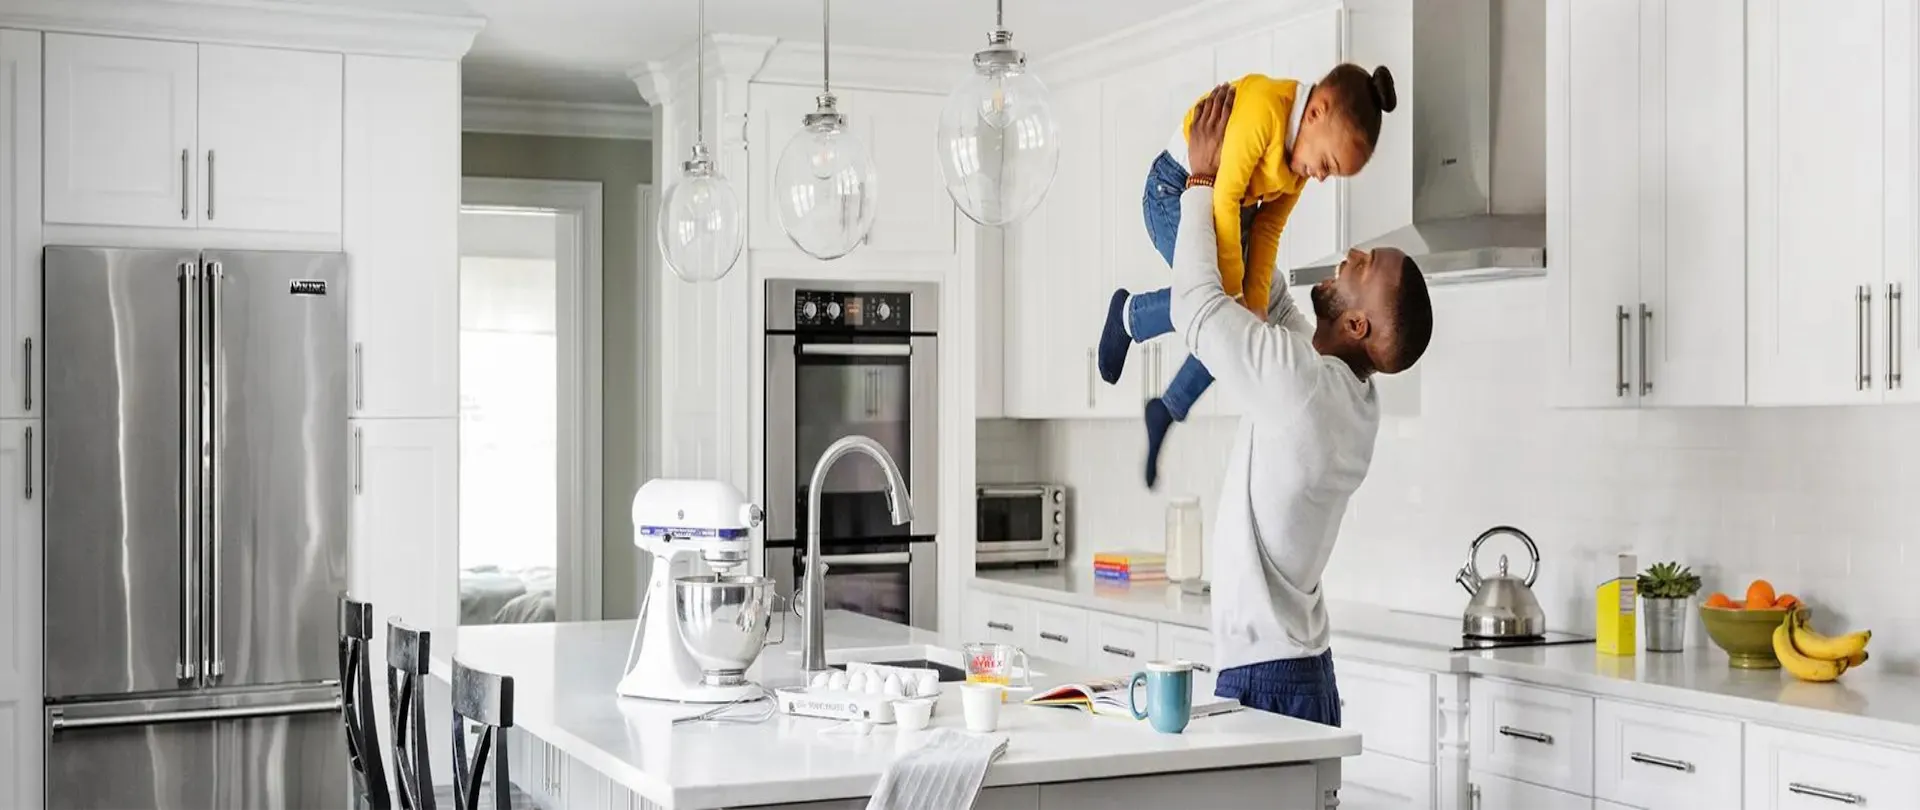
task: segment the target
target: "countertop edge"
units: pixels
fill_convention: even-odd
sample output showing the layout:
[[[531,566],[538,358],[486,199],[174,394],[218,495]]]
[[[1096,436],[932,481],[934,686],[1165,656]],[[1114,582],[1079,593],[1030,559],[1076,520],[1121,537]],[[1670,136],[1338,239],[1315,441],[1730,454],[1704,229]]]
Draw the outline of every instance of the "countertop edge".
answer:
[[[1075,607],[1080,607],[1145,620],[1162,622],[1202,630],[1209,629],[1208,620],[1164,608],[1147,607],[1130,601],[1073,592],[1042,586],[1010,582],[975,575],[969,582],[969,587],[1004,595]]]

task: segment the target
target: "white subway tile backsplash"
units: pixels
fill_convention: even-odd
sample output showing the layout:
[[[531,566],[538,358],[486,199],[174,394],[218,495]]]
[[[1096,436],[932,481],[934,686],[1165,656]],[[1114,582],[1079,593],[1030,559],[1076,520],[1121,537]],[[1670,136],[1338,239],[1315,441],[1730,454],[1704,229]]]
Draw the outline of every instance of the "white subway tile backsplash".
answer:
[[[1874,663],[1892,669],[1920,672],[1920,590],[1908,575],[1920,566],[1920,409],[1901,407],[1575,411],[1549,408],[1544,285],[1521,283],[1436,289],[1437,334],[1422,367],[1417,415],[1385,419],[1369,480],[1355,497],[1324,584],[1331,596],[1432,613],[1455,614],[1467,597],[1451,580],[1472,538],[1489,526],[1508,522],[1530,532],[1546,557],[1537,590],[1553,627],[1591,630],[1591,591],[1618,551],[1633,551],[1643,563],[1674,557],[1701,570],[1709,588],[1739,597],[1749,580],[1762,576],[1809,601],[1823,630],[1868,626],[1875,630]],[[1071,564],[1084,565],[1095,550],[1160,546],[1167,497],[1198,494],[1209,527],[1236,421],[1216,418],[1177,426],[1168,441],[1160,491],[1148,492],[1142,483],[1143,426],[1132,420],[982,423],[981,480],[989,468],[1068,483],[1077,493]]]

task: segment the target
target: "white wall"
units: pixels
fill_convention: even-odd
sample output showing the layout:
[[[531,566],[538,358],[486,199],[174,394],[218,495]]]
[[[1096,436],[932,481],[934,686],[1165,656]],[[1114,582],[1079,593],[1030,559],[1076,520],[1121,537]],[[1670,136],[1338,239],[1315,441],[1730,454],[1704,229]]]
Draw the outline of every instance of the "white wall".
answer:
[[[1544,285],[1536,281],[1435,289],[1437,332],[1422,367],[1420,415],[1384,420],[1370,477],[1355,498],[1324,583],[1330,597],[1432,613],[1457,614],[1467,597],[1451,580],[1472,538],[1492,524],[1511,523],[1528,531],[1541,546],[1545,564],[1537,590],[1553,628],[1591,630],[1593,586],[1616,552],[1634,551],[1643,563],[1674,557],[1702,571],[1709,589],[1737,590],[1759,575],[1809,601],[1822,630],[1868,626],[1876,633],[1875,665],[1920,673],[1920,590],[1910,582],[1920,557],[1920,411],[1910,407],[1612,412],[1564,411],[1546,407]],[[1177,426],[1169,439],[1160,493],[1146,493],[1140,479],[1143,427],[1135,420],[996,423],[979,431],[981,481],[1014,476],[1064,481],[1075,488],[1072,564],[1083,565],[1095,549],[1161,546],[1166,496],[1200,494],[1209,526],[1234,423],[1223,420]],[[1504,548],[1497,540],[1484,557],[1489,568]]]

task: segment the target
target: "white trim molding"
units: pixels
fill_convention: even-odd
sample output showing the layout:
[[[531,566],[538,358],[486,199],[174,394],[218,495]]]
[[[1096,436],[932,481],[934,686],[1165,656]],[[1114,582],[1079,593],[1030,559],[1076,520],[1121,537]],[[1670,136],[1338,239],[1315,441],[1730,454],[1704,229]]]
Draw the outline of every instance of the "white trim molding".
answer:
[[[399,10],[361,3],[351,5],[289,0],[8,0],[0,5],[0,26],[36,30],[326,51],[354,54],[457,60],[465,56],[487,21],[458,7],[441,3],[433,11]]]
[[[972,55],[968,53],[943,54],[867,47],[835,46],[832,53],[832,86],[836,88],[917,91],[941,94],[950,93],[972,70]],[[819,42],[783,40],[774,45],[760,69],[753,74],[752,81],[758,83],[819,86],[821,80],[822,48]]]
[[[602,614],[603,574],[602,328],[603,228],[603,190],[600,182],[466,177],[462,185],[462,208],[556,211],[574,216],[578,222],[571,245],[561,245],[562,255],[574,250],[579,261],[559,263],[577,268],[577,277],[558,279],[556,305],[560,308],[559,429],[559,523],[558,576],[562,587],[556,607],[559,621],[597,620]]]
[[[462,106],[462,128],[464,132],[635,140],[652,140],[652,112],[647,106],[638,104],[575,103],[487,97],[465,97]]]

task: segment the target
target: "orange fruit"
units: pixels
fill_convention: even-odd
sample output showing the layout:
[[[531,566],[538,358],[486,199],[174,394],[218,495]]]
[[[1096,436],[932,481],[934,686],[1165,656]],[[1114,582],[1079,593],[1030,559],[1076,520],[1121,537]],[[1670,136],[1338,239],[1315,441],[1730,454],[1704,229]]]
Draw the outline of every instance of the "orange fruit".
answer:
[[[1746,594],[1746,605],[1753,609],[1762,609],[1774,607],[1776,598],[1775,591],[1771,583],[1763,579],[1756,579],[1749,587]]]
[[[1710,595],[1705,602],[1705,606],[1713,608],[1727,609],[1731,609],[1735,607],[1733,601],[1723,593],[1715,592]]]
[[[1801,602],[1796,595],[1789,593],[1787,594],[1781,594],[1775,601],[1773,605],[1776,608],[1790,609],[1801,605]]]

